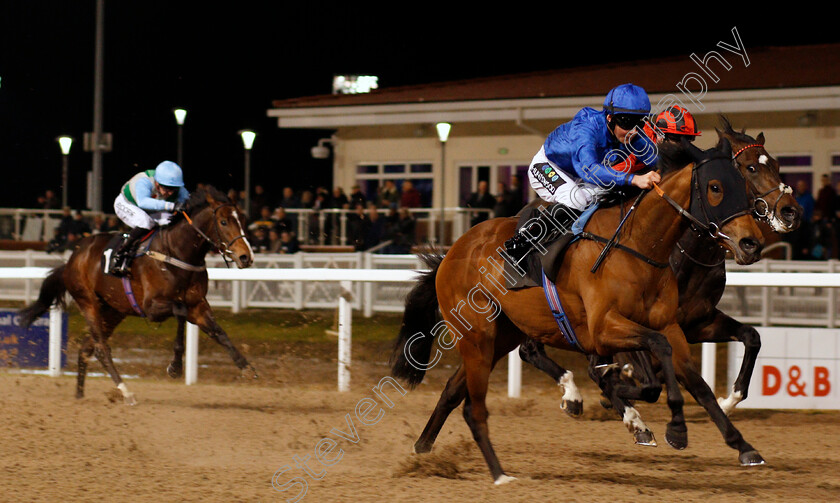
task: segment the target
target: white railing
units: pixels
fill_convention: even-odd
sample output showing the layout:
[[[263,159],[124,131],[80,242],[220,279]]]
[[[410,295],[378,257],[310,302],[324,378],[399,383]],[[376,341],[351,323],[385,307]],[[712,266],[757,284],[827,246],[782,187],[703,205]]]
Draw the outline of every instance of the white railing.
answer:
[[[417,270],[351,269],[320,268],[275,269],[207,269],[211,281],[249,282],[270,281],[288,282],[293,281],[338,283],[339,330],[338,387],[341,392],[349,389],[353,283],[366,283],[377,282],[410,284],[416,280]],[[840,273],[830,272],[741,272],[727,273],[727,284],[733,287],[835,289],[840,287]],[[187,331],[187,346],[189,350],[185,355],[185,379],[188,385],[197,381],[197,328],[190,324]],[[60,371],[60,351],[54,349],[60,346],[61,327],[57,310],[53,308],[50,325],[50,374],[56,376]],[[49,267],[0,267],[0,280],[42,280],[49,271]],[[508,394],[512,397],[520,397],[521,383],[521,363],[516,349],[509,354],[508,377],[509,381]],[[710,386],[714,386],[715,344],[703,344],[702,375]],[[788,263],[788,267],[809,268],[803,264],[796,266]]]
[[[209,268],[208,273],[210,281],[228,281],[247,282],[258,281],[337,282],[340,288],[338,292],[338,391],[348,391],[350,381],[352,317],[353,282],[411,283],[416,281],[417,271],[407,270],[310,268],[302,269],[227,269]],[[61,368],[61,349],[62,317],[59,309],[53,306],[50,310],[48,364],[48,374],[53,377],[59,377]],[[198,327],[188,322],[186,331],[184,361],[185,369],[185,381],[187,385],[197,383],[198,355]],[[43,280],[52,268],[46,267],[0,267],[0,281],[15,280]]]
[[[339,287],[333,281],[214,281],[207,296],[212,305],[230,309],[236,314],[246,308],[331,309],[337,307]],[[303,269],[314,268],[408,270],[421,267],[421,262],[416,255],[395,255],[363,253],[301,253],[292,254],[255,254],[253,269]],[[353,308],[361,310],[367,318],[378,312],[401,312],[404,295],[409,288],[401,282],[380,282],[354,285],[354,295]],[[23,251],[0,251],[0,267],[54,267],[66,262],[71,253],[51,254],[40,251],[27,250]],[[31,279],[8,279],[0,283],[0,300],[21,301],[29,304],[37,298],[39,281]],[[208,268],[225,268],[224,261],[218,256],[214,255],[207,258]]]
[[[762,273],[783,272],[820,274],[840,272],[840,261],[794,261],[765,259],[750,266],[740,266],[731,261],[727,263],[727,287],[719,304],[720,309],[742,322],[764,326],[840,327],[840,301],[837,290],[823,286],[815,287],[786,284],[779,286],[754,285],[748,286],[734,284],[731,272]],[[214,281],[207,297],[212,305],[229,309],[237,313],[249,308],[332,309],[338,306],[339,285],[329,281],[273,281],[266,278],[259,281]],[[369,254],[364,252],[346,253],[302,253],[293,254],[256,254],[253,269],[305,269],[309,268],[411,270],[420,268],[423,263],[414,255]],[[371,282],[353,284],[353,307],[368,317],[380,312],[401,312],[409,285],[398,282]],[[70,254],[49,254],[37,251],[0,251],[0,267],[53,267],[66,261]],[[37,297],[38,281],[20,279],[0,281],[0,300],[31,302]],[[223,260],[216,256],[208,256],[208,267],[224,268]]]

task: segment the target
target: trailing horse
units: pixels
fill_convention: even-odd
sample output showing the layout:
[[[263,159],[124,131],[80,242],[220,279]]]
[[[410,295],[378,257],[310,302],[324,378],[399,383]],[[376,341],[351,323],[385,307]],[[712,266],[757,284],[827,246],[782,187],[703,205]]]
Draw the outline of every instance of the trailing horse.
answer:
[[[184,213],[175,214],[166,226],[159,228],[153,236],[147,252],[133,261],[130,278],[124,280],[103,271],[102,258],[114,234],[96,234],[79,241],[67,263],[52,270],[42,284],[38,300],[20,311],[22,326],[28,326],[55,302],[62,303],[66,291],[73,297],[85,319],[90,333],[79,348],[76,397],[83,397],[88,358],[95,354],[122,394],[127,404],[136,403],[133,393],[129,392],[113,362],[107,340],[117,325],[128,315],[141,316],[156,323],[177,315],[197,325],[214,340],[227,349],[237,367],[256,377],[256,372],[231,342],[228,336],[215,320],[206,296],[208,285],[205,257],[210,250],[217,250],[243,268],[249,267],[253,260],[253,252],[244,234],[234,205],[220,192],[211,186],[192,193]]]
[[[740,263],[752,263],[760,257],[762,235],[752,216],[744,179],[730,167],[732,153],[726,141],[721,148],[703,152],[690,144],[691,163],[684,164],[671,161],[665,155],[660,162],[661,191],[647,193],[622,232],[624,250],[633,250],[634,254],[615,251],[593,275],[589,270],[603,247],[597,240],[579,239],[570,245],[556,277],[548,280],[557,287],[558,299],[563,306],[571,333],[559,331],[555,318],[546,307],[544,293],[536,288],[503,291],[504,273],[486,268],[483,259],[498,256],[502,243],[513,233],[516,219],[494,219],[475,226],[459,238],[433,272],[438,305],[446,330],[429,331],[440,325],[403,329],[395,344],[392,371],[397,377],[413,373],[409,384],[418,382],[430,362],[416,359],[420,355],[429,355],[436,336],[456,345],[463,362],[449,380],[430,419],[414,447],[416,452],[429,452],[447,416],[464,399],[464,417],[497,485],[513,480],[504,473],[490,442],[485,401],[489,376],[496,362],[530,336],[538,342],[571,351],[608,356],[624,351],[649,350],[662,364],[672,418],[667,427],[666,441],[679,448],[687,446],[687,433],[678,379],[711,416],[729,446],[738,450],[740,463],[747,465],[764,463],[763,459],[735,428],[723,412],[693,362],[677,318],[678,296],[677,281],[670,268],[653,265],[667,261],[673,248],[691,222],[709,229],[716,225],[716,237],[732,252]],[[585,229],[591,235],[612,235],[623,216],[619,206],[595,211]],[[417,288],[424,291],[431,287],[427,276]]]

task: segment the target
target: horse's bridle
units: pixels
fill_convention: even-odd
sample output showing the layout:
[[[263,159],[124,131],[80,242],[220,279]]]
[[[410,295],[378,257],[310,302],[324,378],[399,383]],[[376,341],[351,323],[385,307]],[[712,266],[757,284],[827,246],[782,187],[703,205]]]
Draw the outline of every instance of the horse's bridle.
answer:
[[[777,186],[762,194],[756,195],[754,187],[751,183],[750,188],[754,195],[754,211],[756,216],[763,219],[769,223],[772,219],[771,217],[776,214],[777,207],[782,197],[786,194],[792,194],[792,188],[782,182]],[[764,148],[763,144],[748,144],[733,154],[733,161],[737,162],[738,156],[749,148]],[[771,207],[764,198],[778,190],[779,194]],[[759,203],[763,203],[763,213],[759,208]]]
[[[697,199],[699,202],[705,222],[697,218],[666,194],[658,185],[654,183],[653,187],[656,193],[678,211],[680,215],[686,218],[690,221],[692,226],[698,230],[707,232],[714,239],[719,239],[732,240],[729,236],[721,232],[721,228],[729,221],[755,211],[755,207],[738,210],[721,218],[714,220],[709,215],[708,201],[704,198],[700,192],[701,188],[697,179],[696,172],[697,170],[712,160],[718,160],[723,157],[718,156],[714,156],[698,162],[692,167],[692,199],[694,199],[693,195],[696,191],[698,195]]]
[[[234,253],[229,249],[238,239],[246,239],[244,232],[234,238],[227,243],[223,243],[217,216],[217,211],[222,208],[228,206],[236,208],[233,203],[223,203],[213,209],[214,226],[218,239],[214,241],[195,225],[186,212],[182,212],[190,226],[221,255],[227,267],[229,267],[229,260],[228,256]]]

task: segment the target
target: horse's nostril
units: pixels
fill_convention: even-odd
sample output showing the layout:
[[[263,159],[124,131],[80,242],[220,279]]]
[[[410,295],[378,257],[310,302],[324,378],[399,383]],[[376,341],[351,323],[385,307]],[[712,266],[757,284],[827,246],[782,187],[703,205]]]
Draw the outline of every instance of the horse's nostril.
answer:
[[[245,254],[239,256],[240,262],[244,264],[247,264],[251,262],[249,255]]]
[[[794,208],[790,206],[786,206],[781,209],[780,213],[782,217],[786,222],[791,223],[796,221],[799,216],[799,212]]]
[[[757,239],[749,238],[744,238],[740,240],[739,245],[742,250],[743,251],[748,254],[753,254],[760,250],[760,244]]]

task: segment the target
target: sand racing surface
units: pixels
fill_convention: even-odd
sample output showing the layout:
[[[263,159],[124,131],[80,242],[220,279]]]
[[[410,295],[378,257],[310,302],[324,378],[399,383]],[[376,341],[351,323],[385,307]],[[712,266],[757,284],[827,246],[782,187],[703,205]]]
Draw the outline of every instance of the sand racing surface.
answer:
[[[252,357],[261,379],[243,382],[224,353],[206,353],[204,342],[198,385],[188,386],[164,376],[168,353],[114,348],[123,374],[138,376],[127,381],[139,404],[127,407],[113,393],[109,378],[89,377],[85,399],[74,399],[75,377],[52,378],[0,369],[0,501],[84,501],[139,502],[151,501],[254,502],[294,501],[307,483],[304,502],[429,502],[642,501],[840,501],[840,412],[736,410],[733,422],[769,463],[765,467],[743,468],[703,410],[689,396],[686,409],[689,431],[689,448],[679,452],[664,444],[664,429],[669,416],[665,402],[637,406],[661,445],[655,448],[635,446],[623,424],[599,406],[594,384],[579,371],[576,378],[586,400],[583,419],[568,418],[559,408],[559,389],[546,377],[525,366],[521,399],[507,398],[505,363],[493,373],[489,400],[491,440],[506,472],[519,480],[496,488],[458,408],[449,418],[431,455],[413,455],[410,450],[433,408],[454,361],[442,362],[419,388],[404,395],[384,386],[391,408],[371,390],[388,372],[386,346],[356,347],[351,392],[336,392],[335,355],[301,349]],[[382,414],[376,424],[362,424],[356,414],[357,406],[368,420]],[[316,461],[316,448],[329,465]],[[90,371],[101,372],[100,364],[93,362]]]

